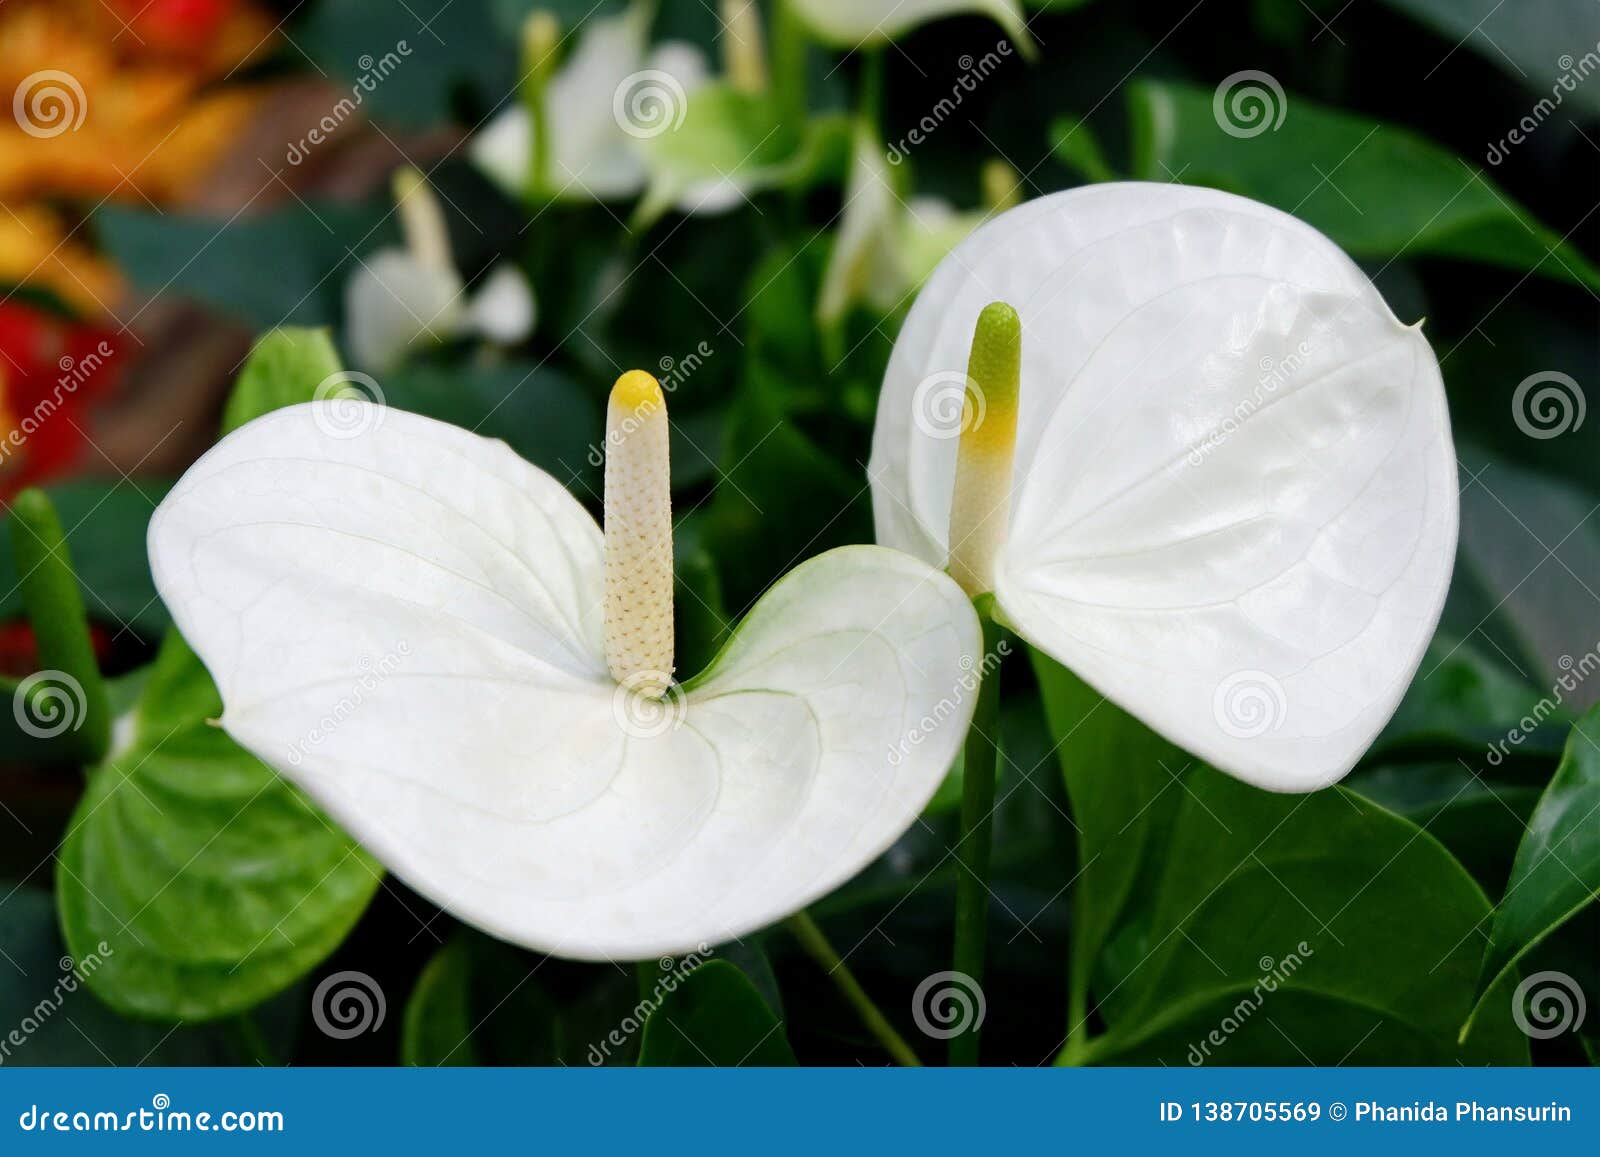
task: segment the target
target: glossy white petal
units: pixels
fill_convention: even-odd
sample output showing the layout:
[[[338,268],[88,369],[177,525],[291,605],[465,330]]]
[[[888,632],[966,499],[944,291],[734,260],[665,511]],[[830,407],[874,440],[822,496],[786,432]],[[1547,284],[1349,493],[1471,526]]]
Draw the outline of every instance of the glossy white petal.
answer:
[[[1244,779],[1275,790],[1311,790],[1346,773],[1396,707],[1438,619],[1453,560],[1457,519],[1455,463],[1438,364],[1418,329],[1401,326],[1357,267],[1331,242],[1292,217],[1223,193],[1164,185],[1100,185],[1031,202],[978,230],[938,269],[913,307],[889,364],[873,446],[874,503],[880,541],[943,564],[956,445],[934,408],[940,381],[962,371],[976,313],[991,300],[1011,301],[1023,316],[1023,371],[1012,522],[997,568],[996,597],[1021,634],[1170,739]]]
[[[520,269],[511,264],[504,264],[492,270],[472,295],[466,308],[465,327],[498,345],[514,345],[526,339],[533,330],[537,319],[537,305],[532,287]]]
[[[1029,41],[1020,4],[1013,0],[789,0],[798,14],[820,38],[836,46],[852,50],[893,39],[920,25],[957,14],[982,13],[991,16],[1010,34],[1024,41]]]
[[[453,269],[423,260],[403,249],[384,249],[366,258],[352,273],[345,287],[345,312],[348,340],[354,361],[364,369],[380,372],[398,364],[414,344],[440,340],[458,331],[465,310],[461,278]]]
[[[960,683],[982,647],[975,616],[953,582],[906,556],[874,547],[845,547],[802,565],[762,599],[710,670],[663,704],[620,693],[605,672],[601,615],[602,536],[591,517],[552,479],[496,443],[429,420],[360,403],[317,403],[272,413],[225,438],[180,481],[150,524],[151,561],[161,595],[220,686],[227,732],[301,786],[411,886],[468,922],[535,949],[583,959],[644,958],[723,940],[779,919],[851,877],[911,824],[956,755],[972,706]]]

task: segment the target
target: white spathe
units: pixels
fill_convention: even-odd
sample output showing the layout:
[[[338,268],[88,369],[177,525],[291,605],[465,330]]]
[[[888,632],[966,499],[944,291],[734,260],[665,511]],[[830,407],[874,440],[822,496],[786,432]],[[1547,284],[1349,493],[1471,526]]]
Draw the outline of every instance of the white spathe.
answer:
[[[1243,780],[1276,791],[1311,791],[1346,775],[1398,705],[1439,619],[1453,563],[1458,517],[1456,466],[1439,366],[1419,327],[1400,324],[1362,271],[1332,242],[1292,216],[1229,194],[1183,186],[1127,183],[1090,186],[1026,203],[977,230],[940,265],[914,303],[892,353],[881,397],[870,463],[878,541],[943,566],[958,442],[946,384],[961,382],[976,315],[991,300],[1013,303],[1023,320],[1021,397],[1009,532],[996,563],[996,600],[1021,635],[1164,736]]]
[[[885,314],[900,307],[953,247],[986,218],[982,212],[961,213],[939,198],[919,195],[902,201],[886,150],[871,126],[859,120],[853,128],[851,163],[844,191],[844,203],[817,300],[816,317],[824,325],[835,325],[857,304],[864,303]]]
[[[981,657],[981,634],[971,606],[952,581],[912,557],[878,547],[843,547],[802,564],[760,600],[710,669],[658,703],[620,690],[606,672],[602,615],[602,530],[555,480],[495,442],[431,420],[367,404],[364,422],[317,402],[274,412],[231,433],[189,470],[151,519],[148,547],[157,586],[177,625],[218,682],[228,734],[299,785],[409,885],[469,923],[533,949],[580,959],[646,958],[725,940],[781,919],[850,878],[913,823],[958,752],[973,706],[960,681]]]
[[[536,299],[525,274],[508,262],[493,268],[474,293],[468,294],[458,271],[451,265],[425,259],[404,248],[394,247],[376,251],[354,270],[345,286],[346,334],[352,360],[363,369],[381,373],[401,364],[415,347],[455,337],[477,335],[497,345],[515,345],[532,333],[537,317]]]
[[[668,131],[683,115],[686,96],[707,82],[707,66],[702,52],[690,43],[674,41],[648,46],[652,5],[636,2],[617,15],[586,21],[568,58],[552,76],[545,91],[545,121],[550,137],[543,193],[564,200],[616,200],[637,196],[648,183],[647,157],[640,143],[656,131]],[[514,100],[474,137],[468,151],[472,161],[509,196],[521,196],[531,188],[533,161],[531,120],[526,106]],[[630,114],[665,118],[642,127],[630,123]]]
[[[1030,43],[1021,7],[1017,0],[785,0],[817,36],[834,46],[853,50],[891,40],[920,25],[953,15],[977,13],[989,15],[1009,33],[1025,43]]]

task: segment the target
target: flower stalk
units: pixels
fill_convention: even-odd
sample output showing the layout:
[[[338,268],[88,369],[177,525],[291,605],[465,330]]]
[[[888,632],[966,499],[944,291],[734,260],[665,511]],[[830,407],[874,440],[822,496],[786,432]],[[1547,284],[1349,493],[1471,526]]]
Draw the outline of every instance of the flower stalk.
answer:
[[[675,642],[673,597],[673,551],[667,411],[663,391],[654,376],[636,369],[623,374],[615,383],[608,403],[604,489],[604,600],[606,661],[616,682],[651,699],[663,697],[671,683]]]
[[[18,494],[11,507],[11,541],[23,604],[36,640],[39,670],[52,676],[32,683],[28,716],[50,722],[49,735],[62,735],[60,745],[88,762],[99,762],[111,747],[111,716],[109,699],[94,651],[85,606],[57,511],[43,491],[31,488]]]
[[[392,180],[392,189],[406,247],[417,259],[435,268],[449,270],[454,268],[448,231],[440,204],[428,186],[426,179],[417,169],[408,165],[395,170]]]
[[[553,13],[539,8],[528,16],[522,27],[522,65],[524,77],[519,96],[528,113],[529,132],[531,136],[530,159],[527,187],[536,198],[546,196],[549,186],[550,141],[546,93],[549,80],[554,71],[561,36],[559,22]]]
[[[922,1062],[865,991],[808,912],[802,910],[786,920],[787,926],[803,948],[825,972],[841,993],[857,1012],[865,1026],[898,1064],[907,1067],[922,1067]]]
[[[1009,511],[1020,382],[1021,322],[1014,308],[998,301],[981,311],[970,350],[957,469],[949,532],[951,574],[973,600],[982,626],[985,656],[1001,654],[1006,630],[996,622],[993,580],[995,558],[1004,540]],[[985,967],[999,726],[999,668],[986,663],[979,670],[978,700],[963,750],[961,832],[956,854],[961,870],[957,878],[953,968],[981,987]],[[951,1038],[948,1061],[953,1066],[979,1063],[979,1034],[976,1026]]]

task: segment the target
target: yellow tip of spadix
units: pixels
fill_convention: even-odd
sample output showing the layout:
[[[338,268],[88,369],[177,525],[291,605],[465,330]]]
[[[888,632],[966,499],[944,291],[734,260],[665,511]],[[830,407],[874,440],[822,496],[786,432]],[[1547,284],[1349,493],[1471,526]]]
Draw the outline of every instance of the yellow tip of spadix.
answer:
[[[663,392],[656,378],[648,372],[641,370],[631,370],[621,375],[615,382],[610,397],[611,404],[628,411],[637,413],[642,410],[652,411],[664,406],[665,400]]]

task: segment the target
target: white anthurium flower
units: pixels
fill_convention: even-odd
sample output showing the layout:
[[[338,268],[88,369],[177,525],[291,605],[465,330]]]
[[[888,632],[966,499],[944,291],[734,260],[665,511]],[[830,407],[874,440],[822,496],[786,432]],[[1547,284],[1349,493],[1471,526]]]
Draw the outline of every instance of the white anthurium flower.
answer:
[[[635,371],[620,378],[608,409],[605,530],[552,478],[493,440],[367,402],[340,398],[279,410],[239,428],[193,466],[156,512],[148,534],[153,575],[180,629],[215,677],[225,706],[221,727],[299,785],[408,884],[466,921],[529,948],[580,959],[649,958],[735,937],[784,917],[847,880],[903,834],[935,791],[962,742],[975,698],[961,691],[983,649],[976,614],[957,584],[913,557],[876,546],[842,547],[806,562],[771,588],[704,672],[673,684],[672,554],[665,401],[655,379]]]
[[[512,345],[524,340],[533,330],[538,312],[531,285],[515,265],[504,264],[491,271],[476,292],[470,296],[452,258],[443,214],[425,180],[413,169],[403,168],[395,174],[395,194],[406,245],[379,250],[360,262],[345,285],[346,333],[352,357],[363,369],[381,372],[400,364],[414,347],[460,336],[477,335],[497,344]]]
[[[972,590],[992,590],[1000,611],[1021,636],[1167,738],[1247,782],[1278,791],[1312,791],[1344,776],[1390,717],[1415,671],[1441,612],[1454,558],[1458,516],[1455,458],[1438,364],[1419,327],[1400,324],[1361,270],[1327,238],[1293,217],[1239,197],[1194,187],[1130,183],[1098,185],[1041,198],[1003,214],[968,238],[933,274],[910,311],[890,360],[880,401],[871,462],[877,539],[953,571]],[[963,369],[975,319],[990,301],[1012,302],[1021,316],[1020,409],[972,395]],[[989,472],[952,499],[969,440],[1004,443]]]
[[[635,197],[645,189],[649,176],[643,142],[680,124],[688,95],[706,83],[708,72],[704,55],[692,43],[671,41],[650,48],[649,33],[655,6],[647,0],[637,0],[619,15],[587,21],[566,61],[543,82],[541,94],[549,141],[542,176],[534,182],[534,119],[527,102],[509,104],[474,138],[468,153],[477,166],[509,195],[516,197],[529,192],[564,200],[617,200]],[[528,52],[527,71],[534,75],[546,53],[553,52],[555,35],[546,32]]]
[[[892,40],[920,25],[954,15],[978,13],[990,16],[1026,50],[1031,50],[1031,42],[1019,0],[785,0],[818,38],[835,47],[853,50]]]
[[[860,301],[883,313],[893,311],[920,285],[949,251],[986,218],[982,212],[962,213],[940,198],[919,195],[904,201],[897,191],[894,172],[884,147],[868,124],[857,122],[838,229],[825,271],[816,309],[818,320],[825,325],[836,324]]]

